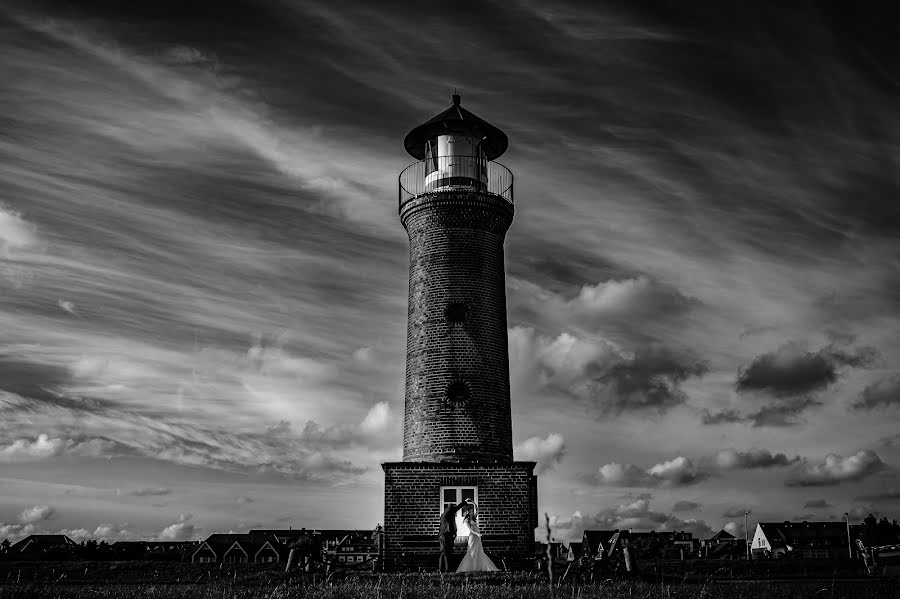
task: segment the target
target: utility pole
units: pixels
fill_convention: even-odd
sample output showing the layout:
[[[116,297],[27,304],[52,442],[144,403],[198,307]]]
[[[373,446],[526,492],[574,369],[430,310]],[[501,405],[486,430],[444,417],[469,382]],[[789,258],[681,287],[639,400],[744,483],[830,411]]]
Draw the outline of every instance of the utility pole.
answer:
[[[751,556],[750,550],[749,539],[748,518],[749,510],[745,510],[745,535],[746,557],[749,562],[750,560],[750,554]]]

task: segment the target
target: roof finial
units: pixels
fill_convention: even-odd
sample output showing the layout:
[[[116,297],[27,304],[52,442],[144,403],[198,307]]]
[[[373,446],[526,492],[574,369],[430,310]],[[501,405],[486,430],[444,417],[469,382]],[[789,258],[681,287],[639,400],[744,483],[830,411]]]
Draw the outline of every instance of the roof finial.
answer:
[[[454,87],[454,92],[452,96],[452,101],[454,106],[459,106],[461,101],[460,95],[457,93],[457,89],[455,88]]]

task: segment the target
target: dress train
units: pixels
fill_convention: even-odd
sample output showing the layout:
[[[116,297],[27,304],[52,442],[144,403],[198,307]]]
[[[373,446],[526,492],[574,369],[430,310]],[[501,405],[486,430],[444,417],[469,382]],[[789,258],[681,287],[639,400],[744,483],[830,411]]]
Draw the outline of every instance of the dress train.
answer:
[[[481,535],[477,527],[477,523],[473,521],[468,522],[469,529],[468,544],[466,553],[458,567],[456,572],[499,571],[499,569],[485,553],[483,549]]]

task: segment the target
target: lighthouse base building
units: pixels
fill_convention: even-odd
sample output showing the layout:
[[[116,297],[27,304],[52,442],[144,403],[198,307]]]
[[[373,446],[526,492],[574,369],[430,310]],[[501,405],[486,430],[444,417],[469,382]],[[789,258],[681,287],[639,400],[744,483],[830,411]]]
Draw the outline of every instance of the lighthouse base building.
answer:
[[[434,569],[439,561],[438,536],[440,515],[448,507],[470,497],[478,506],[478,518],[485,551],[500,568],[519,569],[531,566],[530,559],[534,551],[534,530],[538,525],[537,502],[537,478],[533,473],[535,462],[516,462],[481,464],[459,464],[416,462],[383,463],[385,475],[385,529],[384,564],[386,569]],[[459,517],[458,522],[457,555],[465,551],[467,532]]]
[[[476,504],[484,550],[499,568],[523,568],[532,558],[537,517],[537,486],[533,462],[518,462],[513,459],[505,285],[504,238],[514,216],[512,172],[493,160],[506,150],[508,143],[505,133],[461,107],[456,94],[449,109],[409,132],[403,145],[418,161],[400,173],[399,215],[410,241],[410,260],[404,422],[403,461],[382,464],[385,474],[385,509],[383,537],[383,562],[385,569],[436,569],[438,565],[440,519],[445,510],[469,498]],[[469,529],[457,511],[457,555],[464,553]]]

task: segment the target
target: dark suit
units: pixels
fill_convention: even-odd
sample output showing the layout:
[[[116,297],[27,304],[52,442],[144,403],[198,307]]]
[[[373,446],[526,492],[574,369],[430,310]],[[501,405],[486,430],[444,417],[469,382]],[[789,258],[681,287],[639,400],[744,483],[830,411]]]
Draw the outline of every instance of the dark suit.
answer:
[[[449,561],[453,558],[454,546],[457,530],[455,518],[456,512],[468,504],[465,500],[457,505],[447,508],[441,516],[440,520],[439,539],[441,552],[439,560],[439,571],[444,572],[449,571],[450,566]]]

